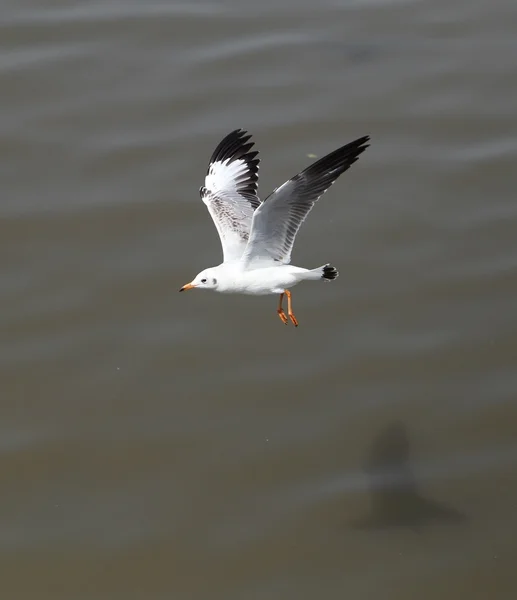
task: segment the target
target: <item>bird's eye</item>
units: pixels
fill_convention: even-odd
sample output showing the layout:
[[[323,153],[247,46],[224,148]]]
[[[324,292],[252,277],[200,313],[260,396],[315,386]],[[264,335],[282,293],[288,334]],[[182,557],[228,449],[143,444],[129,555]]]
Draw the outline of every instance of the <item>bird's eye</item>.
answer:
[[[217,280],[214,278],[213,277],[212,282],[213,285],[217,284]]]
[[[201,280],[201,283],[206,283],[207,281],[207,279],[205,278]]]

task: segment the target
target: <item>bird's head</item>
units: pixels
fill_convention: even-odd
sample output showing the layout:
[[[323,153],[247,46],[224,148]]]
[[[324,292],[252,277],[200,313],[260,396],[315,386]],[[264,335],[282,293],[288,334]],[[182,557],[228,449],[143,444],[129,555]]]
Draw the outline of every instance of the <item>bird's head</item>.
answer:
[[[195,288],[204,289],[209,289],[213,290],[217,289],[218,283],[216,274],[214,269],[206,269],[198,274],[191,282],[183,286],[179,291],[184,291]]]

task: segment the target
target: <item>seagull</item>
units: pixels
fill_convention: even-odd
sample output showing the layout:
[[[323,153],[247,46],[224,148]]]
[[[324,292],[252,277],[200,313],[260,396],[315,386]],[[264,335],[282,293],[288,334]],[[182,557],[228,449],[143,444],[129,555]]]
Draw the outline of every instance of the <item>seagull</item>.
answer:
[[[212,218],[220,237],[223,253],[223,264],[201,271],[192,281],[181,288],[180,292],[196,288],[220,292],[256,295],[279,295],[277,314],[286,326],[290,320],[297,328],[298,321],[292,310],[292,295],[290,288],[304,280],[332,281],[338,277],[338,270],[328,263],[313,270],[290,265],[292,249],[297,232],[316,202],[368,147],[369,136],[364,136],[341,147],[317,161],[276,189],[263,202],[258,199],[258,178],[259,160],[257,151],[252,151],[254,143],[250,141],[251,137],[245,130],[237,129],[226,136],[215,149],[210,160],[204,186],[200,187],[200,195]],[[287,297],[287,317],[283,308],[283,296]]]

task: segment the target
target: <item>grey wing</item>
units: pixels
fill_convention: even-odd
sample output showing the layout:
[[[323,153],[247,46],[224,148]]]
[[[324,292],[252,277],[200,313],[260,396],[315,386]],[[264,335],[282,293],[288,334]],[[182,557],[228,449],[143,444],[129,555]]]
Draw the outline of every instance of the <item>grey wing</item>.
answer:
[[[338,149],[319,160],[285,183],[268,196],[254,213],[249,241],[242,259],[248,264],[268,262],[279,262],[285,264],[290,262],[292,249],[296,235],[301,225],[316,202],[338,178],[343,173],[349,168],[368,147],[369,136],[364,136]]]
[[[257,196],[259,160],[257,151],[250,151],[254,143],[249,141],[251,136],[240,129],[229,133],[217,147],[211,157],[204,186],[200,188],[200,194],[213,220],[220,237],[223,251],[224,262],[240,260],[248,242],[253,213],[260,203]]]

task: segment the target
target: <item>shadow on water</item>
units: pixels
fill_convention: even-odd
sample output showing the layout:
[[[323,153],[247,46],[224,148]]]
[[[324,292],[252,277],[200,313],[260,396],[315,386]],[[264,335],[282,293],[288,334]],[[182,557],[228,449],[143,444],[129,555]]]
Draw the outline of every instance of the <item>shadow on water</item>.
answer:
[[[417,530],[433,522],[444,522],[458,525],[466,520],[466,516],[448,505],[423,496],[410,464],[410,443],[406,427],[401,423],[394,423],[380,431],[374,440],[371,451],[365,466],[365,470],[369,478],[371,505],[369,514],[353,522],[352,526],[359,529],[382,529],[394,527],[407,527]]]

